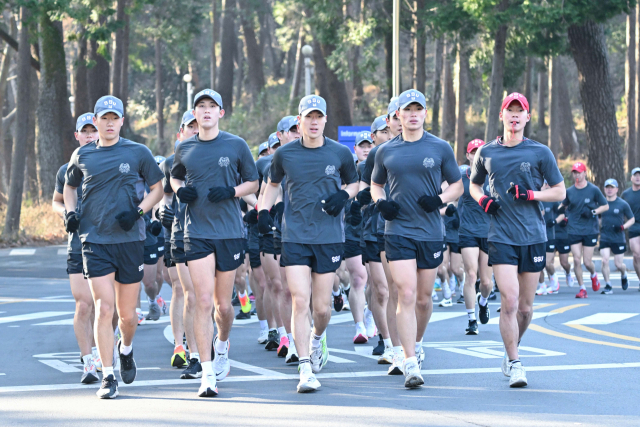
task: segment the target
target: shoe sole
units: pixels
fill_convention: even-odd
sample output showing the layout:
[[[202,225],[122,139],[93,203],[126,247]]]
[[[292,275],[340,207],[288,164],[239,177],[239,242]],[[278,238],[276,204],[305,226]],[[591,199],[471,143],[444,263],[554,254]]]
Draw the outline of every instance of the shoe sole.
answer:
[[[469,335],[479,335],[479,332],[477,331],[466,331],[466,333],[464,334]]]
[[[258,340],[258,344],[261,345],[262,345],[266,344],[268,340],[264,339],[266,340]]]
[[[198,396],[201,397],[216,397],[218,394],[217,390],[212,390],[209,388],[207,388],[207,390],[203,392],[199,392]]]
[[[528,384],[526,379],[521,379],[509,384],[511,388],[519,388],[526,387]]]
[[[185,359],[182,358],[182,356],[178,356],[176,357],[172,357],[171,366],[177,368],[182,368],[187,366],[188,365]]]
[[[265,349],[268,351],[273,351],[278,349],[279,344],[275,342],[270,341],[266,343]]]
[[[407,377],[405,381],[405,387],[410,389],[417,388],[421,387],[424,383],[423,379],[417,376],[413,376],[411,377]]]
[[[355,338],[354,337],[353,343],[356,344],[366,344],[368,341],[367,337],[363,336],[364,335],[360,335]]]
[[[378,364],[385,365],[390,365],[393,363],[385,359],[378,359]]]
[[[399,367],[395,366],[394,369],[388,372],[388,375],[403,375],[403,374],[402,370]]]
[[[297,356],[293,355],[290,359],[285,361],[286,364],[290,364],[297,363],[299,362],[299,358]]]
[[[585,296],[576,296],[575,298],[581,299],[585,299],[589,297]]]
[[[180,379],[200,379],[202,376],[202,372],[198,372],[195,376],[191,374],[182,374],[180,377]]]
[[[107,395],[97,396],[101,399],[113,399],[117,397],[118,397],[119,393],[117,389],[113,395]]]
[[[288,353],[288,347],[284,346],[280,347],[282,348],[279,348],[277,353],[278,357],[283,357],[284,359]]]
[[[87,376],[81,379],[81,383],[84,384],[91,384],[100,380],[99,379],[96,375],[90,374],[92,375],[87,375]]]
[[[319,388],[320,387],[315,388],[310,386],[306,386],[298,386],[297,388],[297,392],[300,393],[309,393],[317,391]]]

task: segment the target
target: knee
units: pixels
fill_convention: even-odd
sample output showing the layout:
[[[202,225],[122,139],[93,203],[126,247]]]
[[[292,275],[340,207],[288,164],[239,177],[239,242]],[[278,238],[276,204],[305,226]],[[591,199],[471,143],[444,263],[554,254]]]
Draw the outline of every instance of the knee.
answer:
[[[503,295],[501,295],[501,315],[513,315],[518,309],[518,299],[515,297],[506,297]]]
[[[97,304],[97,310],[99,317],[108,319],[112,319],[113,318],[114,310],[114,305],[101,300],[99,300]]]
[[[130,325],[137,324],[137,315],[134,309],[132,312],[128,313],[119,313],[120,323]]]
[[[474,268],[471,271],[467,272],[468,282],[469,283],[474,285],[477,279],[477,274]]]
[[[375,297],[377,301],[379,304],[383,304],[387,302],[389,298],[389,289],[383,286],[375,286],[374,291],[375,289]]]
[[[194,295],[194,301],[198,308],[202,309],[206,311],[211,311],[213,308],[213,298],[209,295],[202,295],[196,300]]]
[[[433,303],[431,295],[422,295],[417,297],[416,302],[416,310],[423,310],[421,311],[427,310],[431,308]]]
[[[78,300],[76,303],[76,313],[78,317],[83,318],[87,318],[91,315],[93,307],[93,303],[88,301],[82,300]]]
[[[399,304],[404,305],[409,305],[413,304],[416,300],[416,293],[415,289],[412,289],[408,287],[398,287],[398,300]]]
[[[282,282],[278,279],[274,279],[276,280],[272,280],[272,292],[277,295],[280,295],[282,292],[282,287],[283,289]]]
[[[528,318],[532,316],[533,311],[531,306],[522,306],[522,305],[518,307],[518,313],[520,316],[524,318]]]
[[[292,306],[294,310],[298,313],[305,313],[308,311],[309,307],[309,303],[308,299],[301,296],[295,295],[292,294]],[[328,308],[328,303],[327,306]]]

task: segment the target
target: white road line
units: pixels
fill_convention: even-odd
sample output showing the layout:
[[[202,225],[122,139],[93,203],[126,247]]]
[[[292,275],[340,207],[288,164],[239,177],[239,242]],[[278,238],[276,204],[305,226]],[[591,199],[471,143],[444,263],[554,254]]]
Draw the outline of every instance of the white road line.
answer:
[[[334,315],[332,314],[329,324],[336,324],[343,323],[351,321],[352,323],[353,319],[353,315],[350,313],[346,313],[344,314],[340,314]]]
[[[69,295],[61,295],[57,296],[53,296],[43,297],[40,299],[47,300],[55,300],[63,298],[68,298],[71,296]]]
[[[73,325],[74,320],[72,317],[71,319],[67,319],[55,321],[46,322],[34,324],[32,325],[41,326],[66,326]]]
[[[278,377],[278,378],[282,377],[286,378],[286,374],[279,372],[256,366],[247,364],[234,360],[229,359],[230,365],[233,367],[247,371],[253,372],[263,376]],[[229,377],[225,379],[225,383],[229,378]]]
[[[354,361],[350,360],[333,355],[330,354],[328,357],[328,361],[331,362],[340,364],[353,363],[357,363]]]
[[[10,298],[0,298],[0,303],[23,303],[21,302],[28,303],[51,303],[66,302],[70,302],[74,303],[76,301],[73,299],[54,299],[50,300],[40,299],[32,299]]]
[[[622,321],[627,319],[638,315],[638,313],[598,313],[579,319],[567,322],[566,324],[570,325],[574,324],[579,325],[606,325]]]
[[[80,373],[84,371],[72,365],[63,362],[63,361],[56,359],[47,359],[45,360],[38,360],[42,363],[63,373]]]
[[[74,314],[74,311],[64,311],[66,312],[58,311],[48,311],[44,312],[39,312],[19,315],[4,317],[0,317],[0,324],[29,320],[39,319],[43,318]]]
[[[68,254],[68,250],[65,248],[60,248],[59,250],[58,248],[57,255],[66,255]]]
[[[433,312],[429,321],[429,323],[431,323],[439,321],[446,320],[466,315],[466,312]]]
[[[30,255],[34,255],[36,251],[36,249],[12,249],[9,254],[9,256],[19,256]]]

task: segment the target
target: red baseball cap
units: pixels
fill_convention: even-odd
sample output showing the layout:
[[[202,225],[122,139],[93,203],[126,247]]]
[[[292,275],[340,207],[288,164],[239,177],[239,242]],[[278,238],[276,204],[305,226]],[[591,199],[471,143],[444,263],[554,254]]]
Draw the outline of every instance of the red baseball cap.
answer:
[[[528,101],[526,97],[520,93],[514,92],[505,97],[502,103],[501,111],[508,107],[511,103],[515,101],[519,102],[523,109],[525,109],[528,113],[530,110]]]
[[[573,166],[572,168],[572,172],[575,171],[581,173],[581,172],[585,172],[587,169],[586,165],[584,163],[580,162],[576,162]]]
[[[486,144],[485,143],[483,140],[479,139],[475,139],[471,141],[470,141],[467,146],[467,153],[469,153],[474,150],[477,149],[482,146]]]

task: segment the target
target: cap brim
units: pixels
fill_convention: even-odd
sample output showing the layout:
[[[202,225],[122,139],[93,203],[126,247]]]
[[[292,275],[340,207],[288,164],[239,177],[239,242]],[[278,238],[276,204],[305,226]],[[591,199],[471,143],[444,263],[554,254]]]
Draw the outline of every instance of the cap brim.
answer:
[[[123,116],[122,112],[118,111],[114,109],[106,109],[101,111],[96,114],[98,117],[102,117],[104,115],[108,113],[115,113],[120,118],[124,117]]]
[[[399,110],[404,109],[410,105],[413,104],[417,104],[423,107],[424,108],[426,108],[426,105],[421,102],[417,101],[411,101],[406,103],[405,103],[400,106],[399,109]]]
[[[197,120],[194,118],[190,120],[182,123],[183,128],[186,125],[188,125]]]
[[[305,116],[314,111],[317,111],[321,113],[326,116],[326,112],[319,108],[308,108],[310,109],[303,110],[300,114],[300,116]]]
[[[356,147],[357,146],[361,144],[366,142],[367,143],[372,144],[373,142],[369,140],[367,140],[365,139],[355,143]]]
[[[197,104],[197,103],[206,98],[210,99],[217,105],[222,109],[222,107],[212,96],[208,95],[201,95],[201,96],[195,99],[193,105],[194,110]]]
[[[76,132],[80,132],[85,126],[89,125],[95,128],[95,125],[91,122],[86,122],[88,123],[84,123],[80,126],[76,128]]]
[[[513,99],[508,102],[509,103],[504,103],[502,109],[508,108],[509,106],[515,102],[516,102],[526,111],[528,111],[528,107],[519,99]]]

